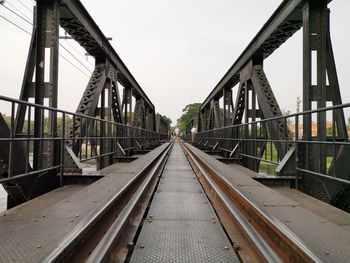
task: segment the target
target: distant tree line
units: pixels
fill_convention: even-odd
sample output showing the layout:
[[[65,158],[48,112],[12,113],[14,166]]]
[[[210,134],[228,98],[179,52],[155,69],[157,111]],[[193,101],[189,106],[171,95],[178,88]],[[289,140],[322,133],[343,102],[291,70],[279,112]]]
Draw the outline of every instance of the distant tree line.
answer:
[[[186,129],[187,125],[191,120],[191,119],[199,114],[199,110],[201,105],[201,103],[193,103],[185,106],[185,107],[182,111],[183,113],[179,119],[177,121],[178,127],[179,125],[180,132],[184,132]]]

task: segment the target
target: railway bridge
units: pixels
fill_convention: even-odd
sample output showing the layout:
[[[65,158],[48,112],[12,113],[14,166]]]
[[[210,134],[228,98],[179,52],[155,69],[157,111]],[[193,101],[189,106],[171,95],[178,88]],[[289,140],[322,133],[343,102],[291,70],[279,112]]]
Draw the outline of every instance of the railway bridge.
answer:
[[[331,37],[329,4],[336,0],[283,0],[278,7],[200,106],[198,114],[190,121],[181,137],[172,136],[165,118],[157,112],[154,105],[86,9],[79,0],[38,0],[33,3],[33,20],[27,20],[11,2],[1,1],[1,5],[32,25],[31,39],[19,98],[0,96],[0,182],[7,193],[7,210],[0,213],[0,262],[348,262],[350,257],[350,151],[348,117],[350,104],[342,101]],[[292,114],[283,115],[264,69],[265,59],[271,55],[300,29],[302,33],[302,110]],[[59,51],[68,48],[61,43],[62,38],[76,41],[95,62],[93,71],[74,113],[58,108],[59,74],[59,59],[67,59]],[[7,22],[17,25],[5,17],[1,16]]]

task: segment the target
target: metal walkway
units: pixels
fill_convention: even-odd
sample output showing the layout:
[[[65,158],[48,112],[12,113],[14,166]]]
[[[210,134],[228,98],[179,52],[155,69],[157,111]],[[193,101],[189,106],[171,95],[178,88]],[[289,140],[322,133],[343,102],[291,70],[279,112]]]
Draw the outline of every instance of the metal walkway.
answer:
[[[132,256],[130,262],[239,262],[239,261],[215,213],[184,154],[179,144],[175,143],[155,194]]]

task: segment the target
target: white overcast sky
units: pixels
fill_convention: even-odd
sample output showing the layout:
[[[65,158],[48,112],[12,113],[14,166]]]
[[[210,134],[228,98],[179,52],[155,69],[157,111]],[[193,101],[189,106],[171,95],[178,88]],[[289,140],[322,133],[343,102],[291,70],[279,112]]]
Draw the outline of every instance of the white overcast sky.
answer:
[[[182,113],[184,106],[190,103],[203,101],[281,2],[281,0],[155,0],[105,0],[101,1],[81,0],[106,36],[113,37],[112,44],[122,59],[156,107],[157,112],[169,116],[174,122]],[[302,94],[302,46],[301,31],[300,31],[265,61],[265,71],[278,100],[281,108],[295,112],[297,96]],[[0,30],[1,34],[0,49],[0,94],[18,99],[30,40],[30,36],[0,18]],[[348,29],[350,18],[348,14],[350,7],[350,0],[334,0],[331,4],[331,31],[340,84],[344,102],[350,102],[349,46],[350,40]],[[60,59],[59,107],[71,111],[75,110],[88,81],[88,78],[65,61]],[[84,58],[84,51],[71,41],[67,44],[63,39],[62,44],[69,48],[84,65],[91,69],[92,59],[88,63]],[[0,15],[4,16],[30,31],[30,25],[15,16],[0,5]],[[30,12],[21,5],[18,0],[7,0],[7,6],[13,9],[12,5],[31,18]],[[83,70],[87,71],[61,48],[60,52]],[[27,7],[31,8],[33,0],[21,0]],[[72,44],[76,50],[70,49]]]

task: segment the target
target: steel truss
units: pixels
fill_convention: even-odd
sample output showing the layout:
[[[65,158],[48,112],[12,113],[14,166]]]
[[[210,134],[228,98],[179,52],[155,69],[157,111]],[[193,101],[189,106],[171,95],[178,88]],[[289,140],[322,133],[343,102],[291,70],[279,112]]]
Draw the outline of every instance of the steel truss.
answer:
[[[13,126],[1,125],[0,133],[2,138],[18,138],[29,136],[38,139],[33,141],[33,165],[28,164],[27,158],[19,158],[21,152],[27,152],[25,144],[18,142],[11,144],[2,142],[1,159],[8,167],[12,157],[16,157],[16,169],[3,170],[1,175],[15,176],[24,172],[37,171],[57,166],[64,159],[64,173],[77,174],[82,173],[80,161],[83,145],[91,147],[91,155],[96,156],[97,168],[101,169],[116,162],[116,156],[110,153],[118,152],[122,155],[130,155],[138,149],[150,147],[156,143],[152,135],[149,140],[145,139],[143,130],[156,131],[156,119],[154,106],[80,1],[72,0],[37,0],[34,9],[34,26],[19,101],[13,113],[16,115]],[[45,140],[44,138],[56,138],[60,132],[57,126],[57,112],[39,107],[29,107],[24,102],[34,99],[36,105],[42,105],[57,109],[58,94],[59,30],[61,26],[68,34],[84,48],[89,55],[95,58],[95,67],[85,90],[76,111],[77,115],[73,115],[73,125],[66,130],[64,155],[61,156],[61,145],[55,140]],[[36,174],[32,176],[3,183],[13,197],[10,207],[57,187],[59,183],[57,175],[58,170],[50,170],[43,176]],[[89,117],[125,125],[132,125],[140,129],[135,130],[122,126],[116,127],[103,122],[83,117]],[[34,123],[34,133],[30,134],[24,129],[29,117]],[[158,128],[167,135],[165,123],[160,121]],[[29,108],[34,110],[34,118],[28,112]],[[133,109],[132,101],[137,100]],[[42,182],[38,182],[38,178],[42,178]],[[162,135],[158,135],[158,142]]]
[[[348,135],[344,115],[343,106],[332,111],[333,135],[327,134],[327,111],[319,111],[314,114],[307,114],[302,115],[302,120],[297,119],[295,125],[302,125],[302,132],[297,135],[305,141],[314,141],[319,143],[305,143],[295,144],[291,143],[296,135],[292,133],[286,118],[282,118],[282,113],[263,69],[263,61],[297,31],[302,28],[303,32],[303,112],[325,108],[328,102],[335,106],[342,104],[330,34],[329,23],[329,10],[327,6],[330,1],[324,0],[285,0],[281,4],[209,95],[200,107],[199,118],[199,131],[213,139],[208,140],[203,139],[196,141],[203,147],[218,151],[226,156],[239,159],[243,165],[255,171],[259,171],[259,165],[267,151],[267,137],[270,141],[269,146],[274,148],[277,153],[277,159],[269,163],[277,165],[276,172],[282,175],[296,175],[299,180],[299,189],[322,200],[350,209],[350,198],[348,186],[333,180],[325,180],[314,174],[330,175],[347,180],[350,179],[350,170],[345,160],[349,160],[350,150],[347,144],[332,146],[322,142],[333,140],[340,142],[348,142]],[[235,86],[239,86],[234,105],[232,91]],[[312,134],[312,122],[317,124],[317,132]],[[316,81],[312,82],[312,73],[315,68]],[[266,119],[273,119],[273,121],[259,122]],[[221,127],[237,127],[230,130]],[[242,150],[242,138],[246,141]],[[314,53],[316,63],[311,59]],[[242,123],[251,124],[240,127]],[[312,108],[314,102],[317,108]],[[245,140],[251,140],[250,144]],[[295,159],[299,160],[297,165]],[[297,172],[296,166],[300,168]],[[318,118],[313,119],[314,115]]]

